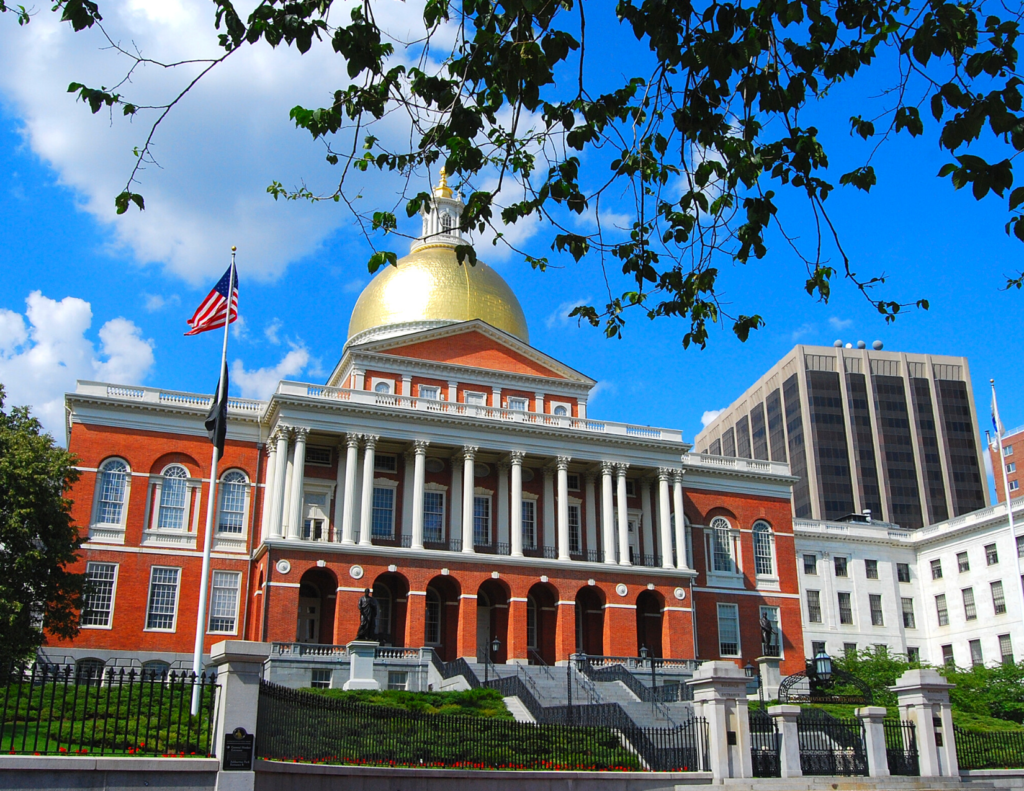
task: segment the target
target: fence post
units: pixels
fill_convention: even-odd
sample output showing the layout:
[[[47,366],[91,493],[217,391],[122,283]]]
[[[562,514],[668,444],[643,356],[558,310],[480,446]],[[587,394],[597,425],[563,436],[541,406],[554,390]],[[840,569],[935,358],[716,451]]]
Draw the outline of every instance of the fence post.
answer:
[[[694,691],[694,710],[697,717],[703,716],[707,720],[709,737],[709,751],[708,760],[713,778],[749,778],[753,776],[746,687],[748,679],[744,673],[735,663],[726,661],[709,661],[702,664],[687,683]]]
[[[881,706],[867,706],[856,709],[856,715],[861,721],[864,729],[865,747],[868,763],[869,776],[874,777],[890,776],[886,746],[884,726],[884,720],[886,713],[886,708]]]
[[[890,689],[897,694],[902,718],[915,723],[921,777],[947,776],[960,777],[955,747],[949,691],[954,685],[947,683],[939,673],[932,669],[913,669],[905,672]]]
[[[210,665],[217,667],[217,683],[219,687],[213,729],[213,747],[215,756],[221,761],[221,770],[218,774],[217,791],[253,791],[255,782],[255,771],[224,770],[225,748],[225,737],[239,728],[244,728],[245,732],[254,735],[256,731],[259,692],[264,662],[270,655],[272,646],[268,643],[234,640],[218,642],[212,646]]]
[[[797,719],[800,712],[800,707],[796,705],[777,705],[768,708],[768,714],[774,718],[780,739],[779,751],[780,769],[780,777],[785,778],[802,776]]]

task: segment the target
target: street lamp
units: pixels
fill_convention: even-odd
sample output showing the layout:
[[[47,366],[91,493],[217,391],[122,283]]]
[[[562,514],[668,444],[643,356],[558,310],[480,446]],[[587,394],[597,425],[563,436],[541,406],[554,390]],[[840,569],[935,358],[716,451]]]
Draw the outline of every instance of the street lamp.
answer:
[[[832,661],[829,655],[822,649],[814,658],[814,668],[816,676],[822,681],[827,683],[831,679],[833,672]]]
[[[501,643],[499,639],[496,636],[491,642],[489,647],[491,652],[496,656],[500,649]],[[484,686],[487,686],[489,678],[488,672],[491,659],[485,652],[485,673]]]
[[[744,669],[748,677],[754,676],[756,671],[757,685],[760,705],[762,710],[765,710],[765,705],[762,681],[759,669],[755,671],[754,666],[748,662]]]

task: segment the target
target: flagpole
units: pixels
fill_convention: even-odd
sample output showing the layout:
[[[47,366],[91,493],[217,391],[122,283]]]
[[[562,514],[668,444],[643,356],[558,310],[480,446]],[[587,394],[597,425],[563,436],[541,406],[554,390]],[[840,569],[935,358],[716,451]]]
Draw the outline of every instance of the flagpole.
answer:
[[[208,593],[208,584],[214,517],[216,502],[216,487],[219,457],[217,442],[213,442],[213,446],[206,516],[206,522],[202,560],[201,579],[192,669],[197,678],[202,671],[202,658],[205,634]],[[224,375],[229,334],[232,312],[232,304],[235,280],[235,263],[236,247],[232,245],[231,263],[227,296],[227,304],[216,403],[223,403],[227,395],[224,391],[226,384]],[[194,682],[192,693],[191,716],[198,716],[202,687]]]
[[[1001,474],[1003,478],[1005,500],[1007,509],[1008,523],[1011,539],[1011,549],[1015,563],[1019,563],[1015,531],[1015,526],[1012,506],[1002,438],[1003,425],[999,417],[994,383],[994,379],[989,379],[992,391],[992,408],[1001,467]],[[1018,590],[1022,608],[1021,613],[1024,618],[1024,586],[1014,585]]]

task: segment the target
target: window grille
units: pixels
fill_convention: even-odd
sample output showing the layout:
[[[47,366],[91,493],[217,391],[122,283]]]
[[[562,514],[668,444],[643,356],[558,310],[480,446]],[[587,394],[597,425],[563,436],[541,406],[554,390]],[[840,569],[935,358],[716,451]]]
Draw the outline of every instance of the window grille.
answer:
[[[986,562],[988,566],[996,565],[999,562],[997,549],[995,544],[985,545]]]
[[[474,497],[474,544],[478,546],[489,546],[491,542],[491,502],[490,497],[482,496]]]
[[[713,565],[714,571],[719,572],[734,573],[733,542],[732,531],[728,521],[721,517],[715,517],[711,524],[713,547]]]
[[[718,603],[719,653],[723,656],[739,656],[739,636],[738,607],[734,604],[726,604]]]
[[[522,500],[522,529],[523,547],[526,549],[535,549],[537,545],[536,536],[536,502],[532,500]]]
[[[913,598],[901,598],[902,611],[903,617],[903,623],[905,628],[916,628],[916,624],[913,603]]]
[[[238,471],[231,471],[224,476],[219,487],[220,504],[217,533],[243,534],[244,530],[244,517],[247,485],[247,481],[244,474]]]
[[[332,669],[328,668],[316,668],[311,671],[311,687],[315,689],[329,689],[331,685]]]
[[[184,467],[176,465],[168,468],[164,473],[160,501],[157,527],[161,529],[182,530],[185,526],[185,515],[187,496],[187,482],[188,474]]]
[[[844,578],[848,576],[848,559],[845,557],[834,557],[834,568],[836,577]]]
[[[395,490],[390,487],[374,487],[373,492],[371,538],[389,540],[394,538],[394,510]]]
[[[111,622],[113,600],[117,570],[117,565],[112,563],[88,562],[86,572],[87,587],[81,619],[82,626],[98,626],[105,627],[110,626]]]
[[[949,623],[947,603],[945,594],[940,594],[935,597],[936,610],[939,626],[947,626]]]
[[[877,560],[867,559],[865,562],[866,579],[878,579],[878,564]]]
[[[941,579],[943,575],[942,570],[941,563],[941,559],[935,559],[930,562],[931,573],[933,580]]]
[[[962,595],[966,620],[974,620],[977,618],[977,614],[973,588],[962,589]]]
[[[969,647],[972,665],[975,666],[983,666],[984,662],[982,650],[981,640],[969,640]]]
[[[994,610],[995,615],[1006,613],[1007,610],[1002,581],[992,581],[990,586]]]
[[[1009,634],[1005,634],[998,637],[1001,656],[1001,660],[1003,664],[1014,664],[1014,658],[1011,637]]]
[[[897,577],[899,582],[903,583],[907,583],[911,582],[911,573],[909,564],[903,563],[897,563]]]
[[[210,604],[210,613],[209,632],[234,634],[236,630],[238,598],[241,574],[237,572],[213,571],[213,577]]]
[[[374,454],[374,467],[375,471],[384,472],[389,472],[393,473],[397,472],[397,456],[393,454]]]
[[[820,592],[816,590],[807,590],[808,621],[812,623],[821,623],[822,619],[820,601]]]
[[[817,575],[817,559],[816,555],[810,554],[804,554],[803,559],[804,573],[807,575]]]
[[[770,526],[763,522],[756,522],[753,528],[753,541],[754,547],[755,569],[757,575],[770,576],[774,575],[774,548],[773,536]]]
[[[957,555],[958,572],[962,573],[970,571],[968,552],[959,552]]]
[[[98,522],[102,524],[121,525],[125,495],[129,472],[126,464],[119,460],[110,460],[103,465],[101,476]]]
[[[851,594],[848,592],[838,592],[838,598],[839,612],[841,624],[853,624],[851,600]]]
[[[146,628],[157,630],[174,630],[180,568],[153,567],[151,571],[150,589],[148,599]]]
[[[570,504],[568,508],[569,544],[570,554],[578,554],[582,552],[580,522],[580,505]]]
[[[331,466],[332,458],[332,449],[329,447],[307,445],[305,453],[305,463],[308,465],[326,467]]]
[[[878,594],[869,594],[869,603],[872,625],[877,626],[884,626],[882,604],[882,597]]]
[[[444,506],[444,492],[424,492],[424,541],[435,542],[441,542],[443,538]]]

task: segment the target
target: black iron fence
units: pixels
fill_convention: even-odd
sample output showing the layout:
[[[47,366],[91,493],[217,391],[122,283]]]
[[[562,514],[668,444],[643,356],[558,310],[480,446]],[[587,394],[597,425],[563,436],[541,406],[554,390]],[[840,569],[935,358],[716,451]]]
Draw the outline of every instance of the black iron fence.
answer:
[[[780,746],[780,737],[775,719],[763,710],[749,710],[749,721],[750,737],[753,777],[781,777]]]
[[[868,764],[864,742],[863,725],[858,718],[836,718],[821,710],[809,709],[799,712],[797,723],[801,767],[803,775],[864,776],[868,775]]]
[[[596,667],[585,654],[576,659],[576,668],[585,676],[595,682],[610,682],[619,681],[626,685],[639,699],[645,702],[672,702],[692,700],[692,689],[686,685],[675,682],[664,683],[660,686],[648,686],[641,682],[634,673],[621,664],[606,664]],[[652,676],[652,682],[656,683],[656,668]],[[644,672],[643,668],[638,665],[637,672]]]
[[[152,672],[121,668],[106,668],[96,665],[65,666],[38,664],[7,667],[0,677],[0,752],[7,754],[169,755],[208,756],[212,751],[212,729],[216,688],[213,679],[184,672]],[[190,716],[192,695],[198,688],[201,704],[197,717]]]
[[[913,722],[894,719],[884,719],[883,723],[888,767],[890,775],[915,776],[920,776],[918,750],[916,738],[916,729]]]
[[[530,723],[472,717],[433,715],[349,702],[262,682],[260,691],[256,751],[261,758],[305,762],[488,769],[507,768],[566,770],[619,770],[698,771],[707,769],[707,725],[702,719],[674,728],[639,728],[614,705],[603,715],[593,707],[579,707],[563,716],[588,720],[574,724]],[[551,712],[551,719],[560,719],[559,712]]]
[[[989,769],[1020,768],[1024,767],[1024,732],[1019,731],[997,732],[977,732],[955,727],[954,730],[957,758],[960,769]]]

